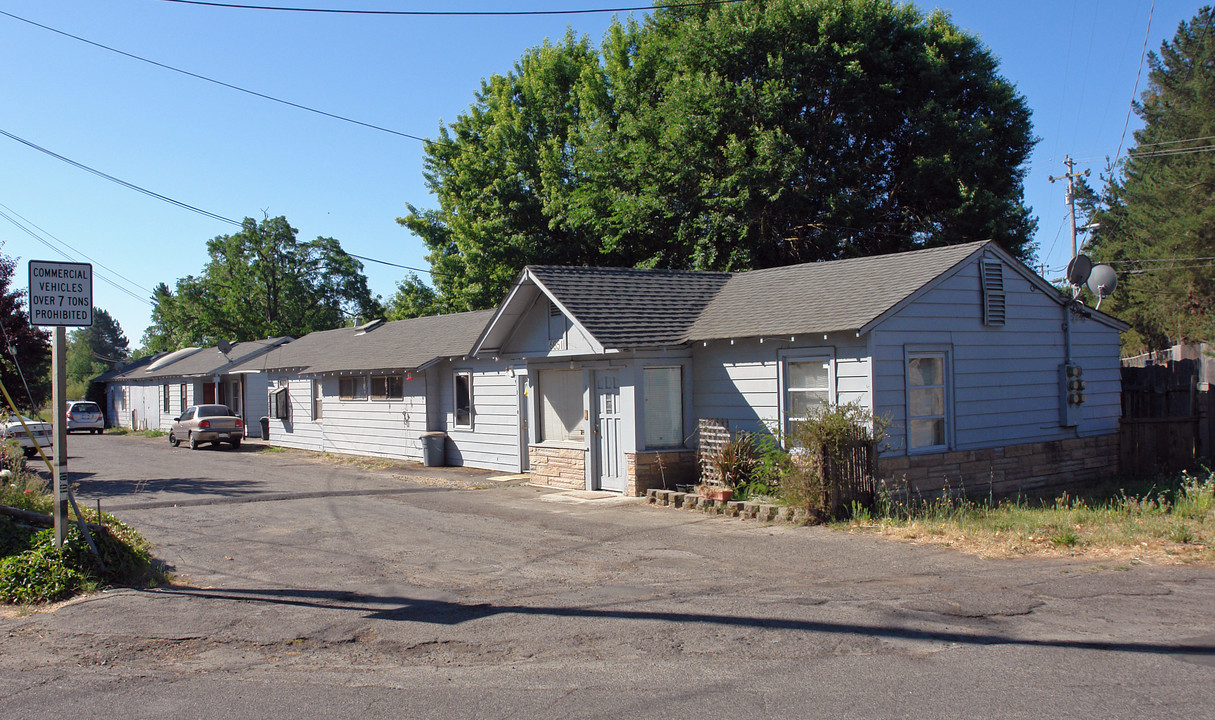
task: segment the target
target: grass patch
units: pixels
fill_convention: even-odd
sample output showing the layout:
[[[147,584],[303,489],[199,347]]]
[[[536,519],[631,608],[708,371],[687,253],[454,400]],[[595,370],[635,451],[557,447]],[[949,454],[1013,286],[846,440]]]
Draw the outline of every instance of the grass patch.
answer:
[[[288,451],[288,448],[280,446],[266,446],[259,451],[259,452],[263,454],[271,454],[284,453]]]
[[[835,527],[858,531],[869,531],[904,540],[932,542],[987,556],[1017,556],[1035,554],[1104,557],[1127,560],[1215,565],[1215,471],[1205,470],[1195,473],[1184,473],[1088,499],[1063,496],[1047,502],[1016,500],[988,503],[959,499],[940,499],[910,502],[881,497],[872,511],[854,506],[851,520],[835,523]]]
[[[106,568],[102,570],[97,557],[93,555],[73,518],[63,547],[54,548],[54,529],[28,526],[11,517],[0,515],[0,603],[23,604],[50,602],[110,586],[147,586],[163,583],[168,579],[163,570],[153,562],[148,543],[137,531],[111,515],[84,509],[84,519],[97,527],[89,529]],[[46,491],[46,482],[31,474],[23,473],[12,478],[0,491],[0,504],[32,512],[49,514],[53,508],[53,498]]]

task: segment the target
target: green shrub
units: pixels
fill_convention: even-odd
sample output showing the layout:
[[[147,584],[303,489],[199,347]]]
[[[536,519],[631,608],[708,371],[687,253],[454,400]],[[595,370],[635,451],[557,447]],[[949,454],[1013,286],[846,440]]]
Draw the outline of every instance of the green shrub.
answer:
[[[38,532],[34,547],[19,554],[0,560],[0,602],[20,604],[55,601],[74,594],[83,584],[84,576],[68,558],[72,553],[67,544],[61,549],[55,549],[50,541],[53,530]]]
[[[806,508],[811,515],[821,520],[854,512],[859,509],[871,510],[874,504],[873,469],[877,445],[884,437],[885,422],[874,418],[867,409],[854,403],[834,406],[822,406],[808,419],[792,423],[787,442],[792,449],[784,468],[779,487],[780,498],[789,505]]]

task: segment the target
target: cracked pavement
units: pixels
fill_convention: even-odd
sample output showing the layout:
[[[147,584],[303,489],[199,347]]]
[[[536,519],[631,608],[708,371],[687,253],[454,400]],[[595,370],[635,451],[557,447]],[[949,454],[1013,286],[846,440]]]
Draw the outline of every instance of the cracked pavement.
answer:
[[[0,717],[30,719],[118,713],[130,718],[175,717],[533,718],[739,716],[766,718],[820,716],[1215,718],[1215,570],[1053,559],[985,560],[934,547],[899,543],[876,537],[719,518],[642,504],[594,501],[539,502],[545,491],[478,471],[380,465],[370,468],[313,459],[300,453],[171,449],[164,440],[114,436],[72,436],[69,449],[80,502],[111,510],[144,533],[177,575],[172,586],[147,590],[118,589],[75,600],[51,610],[0,617]]]

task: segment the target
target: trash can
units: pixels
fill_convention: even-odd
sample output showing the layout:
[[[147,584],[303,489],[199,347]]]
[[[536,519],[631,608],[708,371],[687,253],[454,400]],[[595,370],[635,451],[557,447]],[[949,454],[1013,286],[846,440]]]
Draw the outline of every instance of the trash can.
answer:
[[[269,422],[270,422],[268,417],[263,416],[259,420],[261,431],[261,439],[265,441],[269,439]]]
[[[426,467],[437,467],[445,465],[445,449],[446,433],[439,431],[423,432],[421,438],[423,449],[423,462]]]

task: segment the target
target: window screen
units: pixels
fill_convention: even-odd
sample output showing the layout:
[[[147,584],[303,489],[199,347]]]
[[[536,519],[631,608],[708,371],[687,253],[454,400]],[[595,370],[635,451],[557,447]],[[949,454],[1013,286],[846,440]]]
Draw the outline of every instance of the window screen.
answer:
[[[683,426],[682,369],[678,366],[673,367],[647,367],[644,371],[644,402],[645,444],[647,448],[675,447],[682,444]]]
[[[585,441],[585,420],[583,404],[583,373],[579,370],[543,370],[538,373],[539,391],[541,402],[541,415],[540,440],[546,442],[576,442],[580,443]]]

